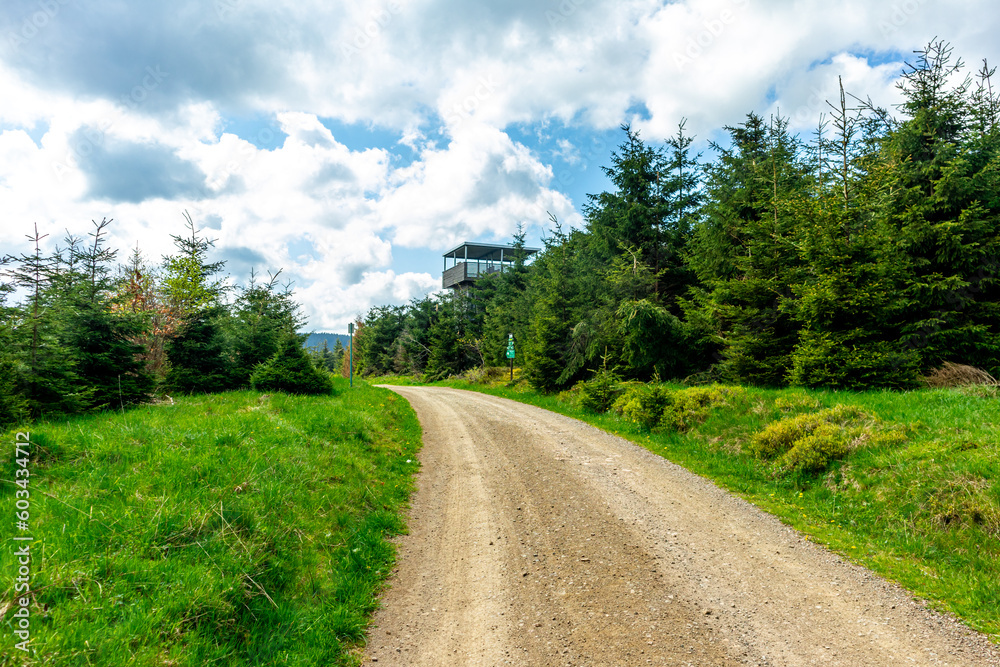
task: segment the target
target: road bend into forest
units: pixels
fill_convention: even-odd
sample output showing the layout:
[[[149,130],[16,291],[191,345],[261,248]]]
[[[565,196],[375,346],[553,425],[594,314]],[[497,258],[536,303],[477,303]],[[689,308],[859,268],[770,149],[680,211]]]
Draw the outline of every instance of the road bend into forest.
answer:
[[[1000,665],[1000,652],[985,639],[952,620],[923,608],[904,590],[806,540],[773,517],[695,475],[643,449],[577,421],[541,409],[482,394],[437,387],[391,387],[411,403],[424,429],[422,463],[409,517],[409,534],[400,538],[398,563],[371,632],[363,664],[419,666],[480,665],[582,666],[683,665]]]

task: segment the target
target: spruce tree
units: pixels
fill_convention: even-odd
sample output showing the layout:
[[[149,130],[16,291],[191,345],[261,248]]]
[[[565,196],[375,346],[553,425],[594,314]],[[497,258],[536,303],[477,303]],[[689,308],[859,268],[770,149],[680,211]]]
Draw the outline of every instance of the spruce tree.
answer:
[[[695,232],[689,262],[703,286],[689,303],[703,311],[693,317],[709,328],[710,335],[723,345],[721,369],[733,379],[756,385],[775,386],[785,384],[798,329],[789,312],[789,301],[795,299],[791,286],[799,282],[804,271],[793,242],[798,224],[795,203],[798,194],[806,188],[808,167],[801,161],[800,142],[787,131],[787,121],[777,117],[768,122],[752,113],[741,126],[725,128],[730,134],[731,146],[713,145],[721,157],[709,168],[703,222]]]
[[[500,274],[494,277],[496,289],[491,300],[484,305],[485,313],[483,324],[484,352],[488,365],[501,366],[507,364],[506,355],[508,335],[513,334],[516,341],[523,341],[527,339],[531,312],[531,302],[527,290],[533,268],[526,263],[526,235],[523,225],[519,223],[512,239],[514,263]]]
[[[814,149],[816,169],[812,175],[813,188],[800,193],[795,201],[797,219],[802,220],[793,241],[805,266],[810,268],[799,284],[791,286],[797,299],[785,302],[789,312],[800,326],[799,340],[792,354],[788,379],[793,385],[850,389],[879,387],[901,389],[917,386],[920,358],[901,344],[902,302],[900,295],[906,264],[878,213],[890,170],[881,152],[888,130],[883,113],[864,104],[854,108],[848,107],[848,98],[842,87],[839,103],[832,106],[833,130],[830,137],[824,136],[822,124]]]
[[[660,180],[661,191],[667,206],[664,225],[662,259],[654,290],[664,305],[674,314],[678,314],[677,299],[685,295],[696,278],[684,259],[692,231],[700,218],[704,196],[701,179],[703,167],[700,163],[700,154],[692,155],[693,138],[685,133],[686,120],[682,120],[675,135],[667,139],[668,153]]]
[[[615,187],[615,191],[588,196],[589,201],[584,210],[593,245],[607,260],[630,247],[639,249],[657,275],[667,260],[663,240],[663,228],[671,213],[671,205],[660,186],[661,176],[666,170],[666,161],[661,150],[647,145],[629,125],[623,125],[622,129],[626,134],[626,139],[611,156],[611,165],[602,169]],[[685,155],[689,144],[681,147],[679,151]]]
[[[277,351],[266,361],[255,368],[250,380],[252,388],[258,391],[281,391],[298,394],[328,395],[333,391],[333,384],[329,374],[315,366],[303,347],[304,337],[293,333],[286,333],[282,337]]]
[[[365,337],[356,341],[355,355],[358,372],[367,375],[384,375],[393,372],[395,356],[404,324],[404,308],[396,306],[380,306],[372,309],[365,318]]]
[[[165,349],[169,367],[164,382],[166,390],[177,392],[215,392],[233,388],[246,381],[246,376],[236,364],[235,355],[225,330],[229,314],[220,301],[226,289],[222,280],[214,277],[223,270],[225,262],[208,262],[208,253],[215,241],[201,236],[190,215],[185,211],[184,215],[189,232],[188,236],[171,235],[178,254],[164,257],[163,290],[165,300],[170,309],[182,322],[175,337],[167,342]]]
[[[19,392],[24,395],[28,410],[33,418],[48,414],[71,413],[82,411],[89,405],[89,391],[80,380],[77,370],[76,350],[66,344],[67,312],[64,306],[68,297],[67,290],[72,288],[73,274],[67,270],[67,265],[75,260],[72,252],[67,256],[58,248],[52,255],[43,255],[40,242],[48,236],[40,234],[36,224],[34,234],[27,237],[34,247],[32,253],[11,258],[12,267],[7,275],[27,293],[27,302],[19,309],[23,324],[14,330],[13,343],[15,354],[20,361],[18,382]]]
[[[454,299],[445,297],[438,301],[436,315],[430,328],[430,350],[424,374],[425,381],[434,381],[447,378],[458,373],[462,370],[462,352],[460,342],[459,322],[457,317]]]
[[[338,336],[335,342],[334,348],[332,352],[332,356],[327,366],[327,370],[334,373],[339,372],[345,352],[345,348]]]
[[[562,230],[561,225],[553,219],[555,228],[551,236],[544,240],[545,252],[535,261],[536,293],[533,301],[528,340],[525,346],[525,362],[527,379],[535,388],[545,392],[551,392],[563,387],[571,381],[574,370],[569,364],[571,338],[574,322],[572,304],[573,298],[570,273],[571,269],[569,238]]]
[[[149,266],[137,245],[130,253],[128,261],[119,268],[115,284],[111,307],[116,312],[141,321],[142,327],[140,334],[132,339],[142,350],[140,356],[146,368],[158,384],[164,380],[168,367],[165,343],[176,335],[183,322],[178,311],[168,304],[162,291],[156,268]]]
[[[189,315],[176,336],[167,342],[166,351],[170,366],[164,381],[164,389],[169,392],[192,393],[213,393],[231,389],[240,385],[240,377],[234,377],[235,364],[230,354],[222,322],[226,315],[225,311],[220,305],[198,311]]]
[[[0,429],[6,428],[23,418],[27,413],[27,404],[18,381],[20,375],[18,361],[13,352],[13,322],[15,318],[15,311],[7,306],[6,301],[8,295],[15,290],[13,285],[0,281]],[[0,267],[6,265],[10,258],[0,257]]]
[[[427,364],[431,349],[431,327],[434,317],[435,301],[429,297],[412,300],[408,307],[398,341],[398,347],[405,356],[405,372],[418,374],[423,372]]]
[[[168,304],[183,317],[218,305],[226,288],[222,280],[214,277],[224,269],[225,261],[208,262],[208,254],[216,241],[200,235],[201,230],[197,229],[190,215],[185,210],[184,215],[189,236],[170,235],[177,250],[176,254],[164,257],[163,293]]]
[[[304,323],[293,297],[290,284],[281,289],[277,283],[282,270],[269,275],[268,282],[258,282],[252,269],[248,284],[240,290],[233,307],[231,322],[232,329],[234,361],[231,371],[233,382],[240,386],[248,386],[251,374],[256,366],[272,357],[278,350],[285,336],[296,333]]]
[[[92,242],[73,251],[82,278],[66,306],[69,312],[68,341],[75,350],[78,377],[92,392],[90,399],[93,406],[99,408],[114,407],[118,408],[146,401],[153,391],[153,378],[142,359],[142,347],[135,342],[144,333],[145,325],[141,318],[127,312],[114,312],[111,307],[111,265],[118,252],[105,246],[107,228],[112,220],[102,219],[91,233]]]
[[[905,100],[901,108],[906,117],[886,141],[887,156],[893,167],[892,193],[885,210],[886,221],[908,262],[908,276],[902,290],[908,305],[905,315],[904,339],[920,356],[925,370],[949,361],[980,366],[994,373],[1000,369],[1000,289],[994,260],[1000,255],[1000,203],[998,199],[996,101],[971,92],[971,79],[953,83],[964,66],[961,60],[953,60],[951,47],[943,42],[932,42],[920,53],[916,64],[908,67],[899,85]],[[988,78],[982,89],[990,90]]]

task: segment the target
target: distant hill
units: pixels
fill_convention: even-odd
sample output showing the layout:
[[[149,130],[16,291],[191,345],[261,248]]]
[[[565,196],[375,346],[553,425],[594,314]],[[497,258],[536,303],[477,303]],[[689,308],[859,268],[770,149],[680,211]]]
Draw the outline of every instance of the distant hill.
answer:
[[[337,339],[340,339],[341,343],[345,349],[349,346],[350,336],[346,334],[325,333],[320,332],[316,333],[310,333],[304,344],[305,347],[312,348],[321,349],[323,341],[326,340],[330,350],[334,349]]]

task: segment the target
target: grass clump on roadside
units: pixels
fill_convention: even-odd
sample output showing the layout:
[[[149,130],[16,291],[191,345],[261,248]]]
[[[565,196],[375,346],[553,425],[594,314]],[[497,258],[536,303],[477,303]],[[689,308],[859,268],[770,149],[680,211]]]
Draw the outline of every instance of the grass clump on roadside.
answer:
[[[337,396],[311,397],[241,392],[183,398],[174,403],[32,425],[31,493],[32,575],[32,655],[23,664],[68,665],[354,665],[370,614],[395,556],[387,538],[405,529],[400,513],[410,494],[420,440],[420,427],[407,403],[394,394],[359,383],[350,391],[337,379]],[[11,550],[4,549],[0,571],[16,570]],[[0,483],[0,496],[13,507],[14,485]],[[8,578],[0,608],[13,600],[13,585]],[[1,479],[15,479],[11,461],[5,458]],[[9,542],[12,528],[9,522],[1,534]]]
[[[742,388],[716,385],[706,387],[672,388],[660,383],[631,383],[610,407],[613,412],[634,423],[651,430],[684,432],[705,420],[713,409],[729,405],[746,394]]]
[[[831,408],[785,418],[771,423],[751,438],[748,449],[754,455],[763,459],[776,459],[777,469],[782,472],[817,472],[826,469],[832,461],[846,457],[851,451],[867,445],[879,447],[902,444],[907,438],[900,428],[884,428],[877,418],[857,407],[839,404]]]

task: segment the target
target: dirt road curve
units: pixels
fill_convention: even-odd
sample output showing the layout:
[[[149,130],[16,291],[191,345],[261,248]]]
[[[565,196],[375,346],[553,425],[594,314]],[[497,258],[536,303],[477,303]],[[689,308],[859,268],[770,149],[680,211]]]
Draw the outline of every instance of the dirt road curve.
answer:
[[[613,665],[1000,665],[1000,653],[982,637],[917,605],[904,591],[806,541],[792,529],[698,477],[642,449],[576,421],[542,410],[485,395],[443,388],[393,388],[412,403],[424,428],[422,467],[410,517],[410,534],[400,539],[400,560],[369,640],[365,665],[481,665],[582,666]]]

